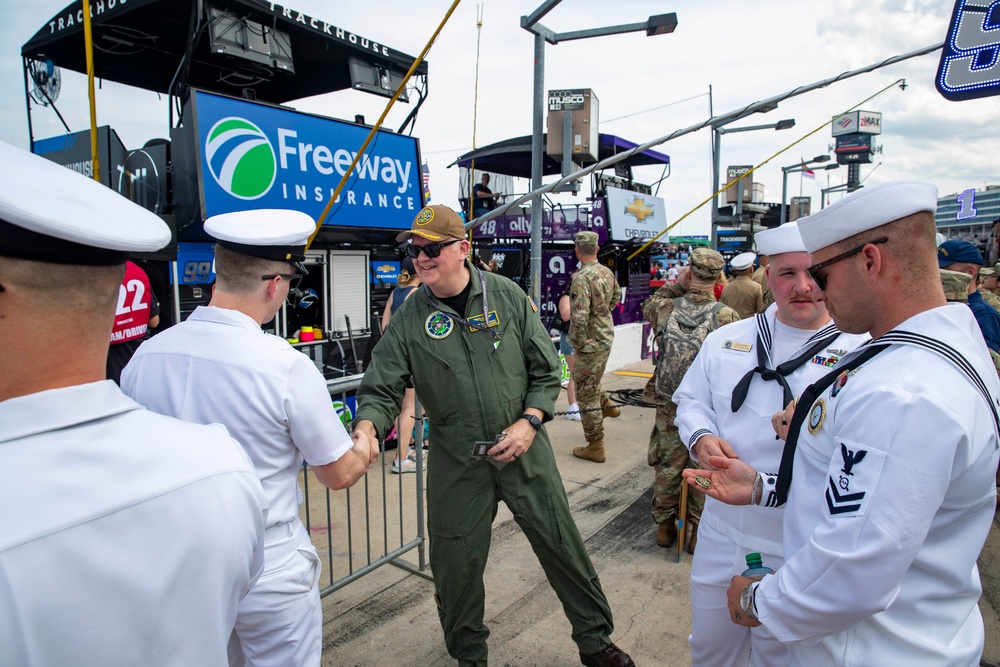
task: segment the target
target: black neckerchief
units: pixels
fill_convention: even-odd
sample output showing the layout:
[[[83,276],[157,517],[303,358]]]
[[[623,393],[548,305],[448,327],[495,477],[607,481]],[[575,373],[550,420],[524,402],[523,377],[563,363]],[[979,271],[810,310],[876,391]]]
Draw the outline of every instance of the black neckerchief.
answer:
[[[818,341],[798,356],[786,361],[772,370],[769,361],[769,350],[771,343],[770,331],[766,319],[766,314],[757,314],[757,353],[758,365],[744,375],[734,388],[731,403],[732,412],[737,412],[746,400],[751,382],[755,374],[760,374],[764,381],[777,381],[783,388],[783,400],[782,407],[786,406],[793,400],[793,395],[787,382],[786,377],[806,363],[841,335],[841,332],[831,325],[820,330],[809,339]]]
[[[493,339],[497,341],[501,340],[502,336],[499,331],[499,327],[488,327],[489,316],[486,281],[485,276],[482,270],[476,268],[480,280],[482,291],[483,313],[483,324],[477,322],[464,319],[463,316],[450,314],[448,316],[453,318],[461,325],[466,326],[489,333]],[[440,310],[441,305],[435,298],[426,284],[423,285],[425,295],[431,303],[433,307]]]
[[[815,401],[841,374],[851,372],[890,346],[883,344],[873,344],[843,365],[839,365],[829,373],[807,388],[800,397],[791,420],[780,463],[775,491],[776,497],[776,506],[781,506],[786,502],[793,472],[793,462],[801,427],[812,410]]]

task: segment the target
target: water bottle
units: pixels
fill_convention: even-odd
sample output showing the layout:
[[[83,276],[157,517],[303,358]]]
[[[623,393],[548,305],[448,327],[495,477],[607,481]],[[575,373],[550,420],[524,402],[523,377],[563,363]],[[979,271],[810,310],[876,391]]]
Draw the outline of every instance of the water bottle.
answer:
[[[761,578],[768,574],[773,574],[774,571],[770,568],[763,565],[761,554],[755,552],[746,554],[746,560],[747,568],[741,576]]]

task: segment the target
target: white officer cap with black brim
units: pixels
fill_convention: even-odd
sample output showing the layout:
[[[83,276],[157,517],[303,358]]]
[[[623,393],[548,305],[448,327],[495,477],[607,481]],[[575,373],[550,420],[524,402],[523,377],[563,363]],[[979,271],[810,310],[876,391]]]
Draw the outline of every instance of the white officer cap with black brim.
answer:
[[[303,276],[309,272],[304,265],[306,245],[317,225],[309,215],[299,211],[282,209],[257,209],[216,215],[207,219],[204,224],[204,231],[217,240],[220,246],[237,252],[255,257],[291,263]]]
[[[798,230],[797,221],[792,221],[777,227],[760,232],[754,235],[758,253],[770,256],[793,252],[805,252],[805,248]]]
[[[808,252],[812,253],[861,233],[920,212],[936,212],[938,191],[933,183],[922,181],[894,181],[857,190],[824,209],[798,220],[798,227],[804,246]]]
[[[171,241],[171,231],[161,218],[100,183],[51,161],[0,141],[0,160],[3,176],[0,180],[0,255],[16,258],[49,263],[100,266],[124,264],[131,253],[157,251]]]
[[[753,264],[756,258],[756,254],[752,252],[744,252],[733,257],[730,262],[730,265],[733,270],[741,271],[750,268]]]

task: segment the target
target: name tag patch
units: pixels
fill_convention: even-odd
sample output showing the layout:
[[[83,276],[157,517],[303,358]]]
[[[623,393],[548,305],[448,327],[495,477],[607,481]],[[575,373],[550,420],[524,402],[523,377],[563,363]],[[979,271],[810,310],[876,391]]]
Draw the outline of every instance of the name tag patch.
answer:
[[[488,313],[488,320],[485,326],[490,327],[494,327],[499,326],[499,320],[497,312],[495,310]],[[468,318],[468,322],[474,322],[484,326],[484,316],[480,314]],[[472,326],[469,327],[470,333],[479,330]]]
[[[871,494],[877,483],[885,457],[885,453],[848,442],[840,443],[839,455],[832,458],[829,471],[828,484],[825,495],[828,509],[832,518],[862,516],[867,510]]]
[[[743,352],[749,352],[752,348],[752,344],[743,342],[730,340],[726,340],[723,344],[723,348],[725,349]]]

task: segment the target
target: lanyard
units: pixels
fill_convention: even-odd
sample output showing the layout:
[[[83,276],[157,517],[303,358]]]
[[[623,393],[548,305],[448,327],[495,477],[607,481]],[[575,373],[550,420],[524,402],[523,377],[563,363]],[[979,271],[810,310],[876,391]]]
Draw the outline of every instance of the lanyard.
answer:
[[[461,325],[466,326],[489,333],[494,340],[499,341],[502,337],[497,327],[488,327],[489,316],[486,281],[484,273],[481,269],[476,268],[480,280],[482,292],[483,312],[483,324],[473,321],[467,320],[458,315],[449,315]],[[425,295],[431,303],[434,308],[440,310],[441,306],[430,291],[429,286],[423,285]]]

